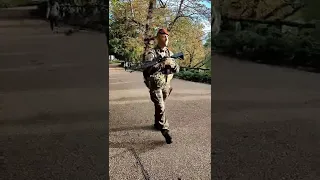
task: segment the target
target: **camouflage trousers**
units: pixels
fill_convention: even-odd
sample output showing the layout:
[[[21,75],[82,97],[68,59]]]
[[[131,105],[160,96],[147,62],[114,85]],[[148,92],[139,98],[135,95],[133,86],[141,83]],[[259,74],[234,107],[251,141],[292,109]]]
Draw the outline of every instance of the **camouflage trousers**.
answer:
[[[165,110],[165,101],[169,96],[172,90],[172,89],[170,86],[170,84],[168,84],[162,88],[158,89],[152,89],[148,92],[150,92],[150,97],[153,103],[154,103],[155,111],[154,118],[155,116],[155,123],[154,121],[155,126],[156,126],[163,130],[167,129],[167,130],[169,129],[169,125],[168,121],[166,117]]]

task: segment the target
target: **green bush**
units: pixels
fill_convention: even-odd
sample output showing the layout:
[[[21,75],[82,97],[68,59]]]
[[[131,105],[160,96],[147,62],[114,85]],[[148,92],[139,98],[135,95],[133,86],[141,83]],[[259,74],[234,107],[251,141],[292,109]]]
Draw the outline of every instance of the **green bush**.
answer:
[[[282,33],[279,29],[275,28],[268,28],[259,26],[252,30],[247,30],[235,32],[223,32],[217,36],[213,38],[213,47],[216,52],[231,55],[238,57],[242,59],[246,59],[254,61],[258,61],[269,64],[281,65],[298,66],[310,66],[318,68],[320,63],[318,62],[320,52],[320,48],[317,43],[313,38],[309,36],[299,35],[295,35],[289,32],[287,33]]]
[[[174,78],[177,78],[190,81],[197,82],[206,83],[211,84],[211,72],[200,72],[196,70],[191,69],[186,71],[181,71],[178,73],[174,74]],[[140,66],[136,64],[132,64],[132,66],[131,68],[129,67],[128,69],[132,69],[135,71],[143,71],[143,70],[139,68],[134,68]],[[124,62],[121,62],[120,67],[124,67]],[[112,61],[108,63],[110,63],[114,62]]]
[[[211,76],[210,72],[198,72],[194,70],[190,70],[186,71],[181,71],[173,76],[178,78],[186,80],[195,82],[199,82],[211,84]]]

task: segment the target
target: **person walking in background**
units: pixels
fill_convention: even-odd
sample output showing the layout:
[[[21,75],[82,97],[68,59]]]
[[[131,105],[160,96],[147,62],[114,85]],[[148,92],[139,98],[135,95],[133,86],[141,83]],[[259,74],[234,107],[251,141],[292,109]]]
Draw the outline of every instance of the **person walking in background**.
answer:
[[[52,31],[56,33],[57,31],[58,33],[58,24],[60,8],[59,4],[57,0],[49,0],[48,3],[47,8],[47,12],[46,16],[47,18],[50,22],[50,27]]]

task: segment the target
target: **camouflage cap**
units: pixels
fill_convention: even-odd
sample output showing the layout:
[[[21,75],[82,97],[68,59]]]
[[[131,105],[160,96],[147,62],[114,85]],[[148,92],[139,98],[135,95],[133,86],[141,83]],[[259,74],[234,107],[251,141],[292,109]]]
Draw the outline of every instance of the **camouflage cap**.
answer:
[[[169,35],[168,31],[166,30],[168,29],[162,28],[159,29],[157,34],[164,34]]]

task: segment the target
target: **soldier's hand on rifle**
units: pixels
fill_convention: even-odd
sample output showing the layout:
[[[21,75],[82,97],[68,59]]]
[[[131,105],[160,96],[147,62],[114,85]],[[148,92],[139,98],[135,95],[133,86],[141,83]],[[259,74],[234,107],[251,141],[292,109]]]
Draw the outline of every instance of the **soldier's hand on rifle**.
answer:
[[[166,58],[165,62],[164,63],[165,66],[170,66],[171,68],[175,68],[176,64],[176,63],[173,58]]]
[[[172,58],[169,58],[167,62],[167,65],[171,67],[173,73],[178,73],[179,71],[179,66],[176,61]]]
[[[176,68],[177,65],[175,61],[172,60],[170,63],[171,68],[174,68],[172,69]]]

